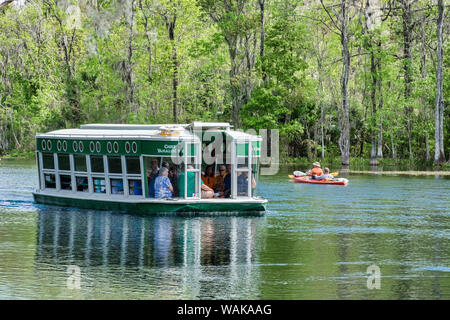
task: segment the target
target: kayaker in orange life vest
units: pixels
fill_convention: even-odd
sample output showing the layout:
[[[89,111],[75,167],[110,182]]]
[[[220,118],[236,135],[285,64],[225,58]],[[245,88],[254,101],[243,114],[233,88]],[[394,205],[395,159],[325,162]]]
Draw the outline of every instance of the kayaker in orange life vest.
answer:
[[[314,180],[317,176],[321,176],[323,173],[322,169],[320,167],[320,163],[318,162],[314,162],[313,164],[314,168],[308,171],[307,174],[308,175],[310,175]]]

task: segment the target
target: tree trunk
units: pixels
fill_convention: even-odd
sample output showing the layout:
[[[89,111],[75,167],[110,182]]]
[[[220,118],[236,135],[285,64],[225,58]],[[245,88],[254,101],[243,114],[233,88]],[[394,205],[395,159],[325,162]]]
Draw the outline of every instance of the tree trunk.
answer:
[[[314,126],[314,156],[315,160],[317,158],[318,148],[318,142],[317,144],[318,137],[317,139],[318,135],[318,127],[317,122]]]
[[[377,158],[383,158],[383,132],[382,121],[382,117],[380,114],[380,120],[378,134],[377,152]]]
[[[406,102],[405,113],[406,111],[407,124],[408,146],[410,159],[414,158],[413,157],[412,144],[412,121],[411,117],[413,113],[412,107],[410,106],[410,102],[412,75],[412,71],[411,67],[412,59],[411,47],[412,39],[412,18],[411,5],[408,0],[402,0],[401,3],[402,7],[403,37],[404,42],[403,51],[403,59],[404,79],[405,83],[404,92],[404,97]]]
[[[435,147],[434,164],[441,164],[445,161],[444,146],[443,142],[444,138],[443,131],[443,111],[444,107],[443,88],[443,70],[442,66],[443,54],[443,36],[444,12],[445,9],[443,0],[438,0],[438,8],[437,31],[437,38],[438,42],[437,49],[437,60],[438,64],[436,72],[436,81],[437,87],[435,105]]]
[[[380,96],[378,107],[379,118],[378,119],[378,143],[377,158],[383,158],[383,114],[382,116],[381,111],[383,108],[383,87],[381,83],[381,79],[379,79],[378,82],[378,93]],[[378,74],[381,75],[381,62],[378,66]]]
[[[257,48],[257,34],[256,32],[253,34],[249,34],[242,38],[244,42],[243,46],[245,49],[245,58],[247,70],[246,69],[245,84],[245,95],[242,104],[246,104],[250,101],[251,97],[251,93],[253,89],[251,81],[251,75],[253,71],[255,63]],[[253,44],[251,47],[252,40],[253,38]]]
[[[383,123],[382,125],[383,120],[382,113],[381,113],[383,105],[383,97],[382,82],[380,78],[378,80],[379,103],[378,111],[379,115],[378,122],[379,120],[378,139],[377,158],[383,158]],[[378,64],[378,76],[381,77],[381,60],[379,57]],[[378,42],[378,46],[380,50],[381,44],[381,42]]]
[[[311,147],[311,143],[309,142],[311,142],[309,129],[310,128],[306,127],[307,138],[306,142],[307,142],[306,146],[307,152],[307,156],[308,160],[311,160],[312,158]]]
[[[346,1],[341,1],[341,12],[339,16],[341,24],[341,34],[340,32],[342,48],[343,70],[341,80],[342,109],[341,130],[339,140],[339,145],[341,153],[341,162],[343,166],[349,165],[350,151],[350,134],[349,111],[348,88],[348,84],[350,63],[349,42],[349,37],[347,28],[348,10]]]
[[[321,114],[320,123],[320,130],[321,148],[321,159],[323,160],[325,156],[325,150],[324,133],[324,129],[325,115],[324,104],[322,100],[320,103]]]
[[[260,8],[260,22],[261,26],[260,41],[260,55],[261,63],[264,56],[264,51],[265,31],[265,0],[258,0],[258,1]],[[262,63],[262,78],[263,82],[265,82],[267,76],[265,72],[264,66]]]
[[[392,128],[391,131],[391,136],[390,134],[391,140],[392,158],[395,162],[397,160],[397,156],[395,146],[395,140],[394,136],[395,132]],[[397,105],[398,104],[394,103],[394,114],[397,115],[398,113]],[[390,84],[389,82],[388,87],[391,87],[391,83]]]
[[[320,126],[321,148],[321,158],[323,161],[325,152],[324,149],[325,149],[324,134],[325,111],[325,110],[323,98],[324,93],[323,84],[322,67],[322,63],[320,55],[320,46],[318,46],[317,55],[317,59],[318,79],[318,83],[319,85],[317,89],[317,95],[319,98],[321,116],[320,117]]]
[[[238,75],[238,62],[236,61],[237,55],[237,36],[232,39],[228,39],[227,42],[229,48],[229,52],[231,63],[230,71],[229,71],[231,94],[232,92],[232,122],[235,128],[239,128],[239,123],[240,101],[240,92],[241,92],[239,84],[236,79]]]
[[[178,79],[178,65],[177,54],[177,50],[175,46],[175,43],[173,41],[173,46],[172,51],[173,51],[172,55],[173,65],[173,79],[172,83],[173,89],[173,100],[172,104],[173,114],[174,123],[178,123],[177,109],[178,99],[177,95]]]
[[[133,76],[132,58],[134,53],[133,50],[133,28],[134,24],[135,6],[135,1],[133,0],[130,5],[131,5],[130,11],[131,15],[130,16],[129,26],[128,49],[128,53],[126,70],[127,74],[126,78],[127,82],[127,87],[128,95],[127,99],[132,111],[136,111],[133,106],[134,100]]]
[[[324,142],[324,130],[323,121],[321,124],[321,157],[322,161],[324,159],[324,155],[325,151],[324,152],[325,147]]]
[[[428,102],[428,92],[420,98],[423,108],[424,135],[425,149],[425,157],[426,161],[430,160],[429,136],[428,127],[428,110],[427,106]],[[421,54],[422,52],[421,59],[421,76],[424,80],[428,77],[426,64],[427,60],[426,53],[427,53],[426,38],[426,27],[427,21],[423,18],[421,25]]]
[[[175,40],[174,30],[176,25],[176,21],[177,17],[176,13],[173,13],[173,17],[169,18],[168,14],[164,16],[166,23],[166,27],[168,31],[169,39],[172,45],[172,105],[173,119],[174,123],[178,123],[178,113],[177,109],[178,101],[177,93],[178,81],[178,67],[177,50]]]
[[[147,41],[147,49],[149,56],[148,60],[147,73],[148,80],[151,85],[153,83],[152,66],[153,50],[152,35],[149,33],[151,32],[149,26],[149,18],[145,12],[142,2],[142,0],[139,0],[139,6],[143,15],[143,19],[144,29]]]
[[[396,155],[396,151],[394,141],[394,134],[392,130],[391,132],[391,147],[392,159],[395,161],[397,159]]]
[[[372,39],[370,39],[371,63],[371,67],[370,71],[371,71],[372,82],[371,91],[372,113],[372,119],[371,142],[371,146],[370,165],[378,165],[377,154],[377,146],[376,148],[377,140],[377,122],[376,124],[377,108],[376,94],[377,86],[377,66],[375,61],[375,57],[374,50],[372,43]]]

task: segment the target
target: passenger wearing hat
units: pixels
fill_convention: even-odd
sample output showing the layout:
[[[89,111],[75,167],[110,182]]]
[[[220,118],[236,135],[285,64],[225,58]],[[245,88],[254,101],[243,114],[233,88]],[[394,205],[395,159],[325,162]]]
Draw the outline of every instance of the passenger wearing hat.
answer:
[[[316,179],[316,176],[321,176],[323,173],[322,169],[320,167],[320,163],[318,162],[314,162],[313,164],[314,168],[308,171],[307,174],[311,176],[313,178],[311,179]]]

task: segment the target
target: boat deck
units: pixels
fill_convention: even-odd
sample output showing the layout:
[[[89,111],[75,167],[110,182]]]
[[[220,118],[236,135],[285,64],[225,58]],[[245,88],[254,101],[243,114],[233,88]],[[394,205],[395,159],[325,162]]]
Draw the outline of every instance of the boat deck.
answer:
[[[48,191],[36,190],[33,194],[35,201],[38,203],[63,206],[74,206],[89,209],[119,211],[147,213],[189,212],[241,212],[245,214],[249,212],[259,212],[264,211],[267,203],[267,199],[256,197],[241,197],[237,199],[212,198],[210,199],[192,199],[172,198],[162,199],[146,198],[137,196],[110,195],[97,193],[91,194],[79,194],[68,191]]]

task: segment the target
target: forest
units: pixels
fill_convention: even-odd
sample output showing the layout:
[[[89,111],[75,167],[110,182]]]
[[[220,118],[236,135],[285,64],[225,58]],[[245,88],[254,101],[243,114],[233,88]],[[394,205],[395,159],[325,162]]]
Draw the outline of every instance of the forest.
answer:
[[[365,159],[374,166],[384,159],[415,159],[440,165],[450,158],[450,110],[449,3],[443,0],[80,0],[0,0],[0,156],[20,152],[32,152],[35,148],[34,137],[37,133],[89,123],[189,123],[193,121],[226,121],[243,130],[279,129],[281,159],[296,158],[320,159],[338,157],[345,166],[354,158]]]

